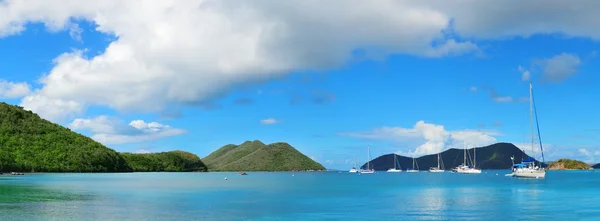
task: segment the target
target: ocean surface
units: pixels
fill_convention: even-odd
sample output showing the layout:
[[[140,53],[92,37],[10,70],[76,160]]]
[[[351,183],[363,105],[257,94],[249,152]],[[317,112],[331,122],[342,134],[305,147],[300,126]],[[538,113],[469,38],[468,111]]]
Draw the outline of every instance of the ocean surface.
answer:
[[[504,176],[509,170],[490,170],[471,175],[450,173],[400,173],[352,174],[345,172],[287,172],[269,173],[249,172],[247,176],[240,176],[235,173],[130,173],[108,174],[27,174],[23,176],[0,176],[0,220],[600,220],[600,172],[590,171],[550,171],[545,179],[519,179]]]

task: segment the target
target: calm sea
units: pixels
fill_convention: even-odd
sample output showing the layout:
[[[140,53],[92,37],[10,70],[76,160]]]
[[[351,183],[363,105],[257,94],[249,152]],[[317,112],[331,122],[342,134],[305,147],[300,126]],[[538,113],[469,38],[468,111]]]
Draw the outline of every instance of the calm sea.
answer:
[[[473,175],[446,173],[402,173],[350,174],[345,172],[257,173],[252,172],[245,176],[240,176],[235,173],[134,173],[112,174],[28,174],[24,176],[0,176],[0,220],[600,220],[600,172],[588,171],[550,171],[545,179],[518,179],[503,176],[510,171],[485,171],[481,174]]]

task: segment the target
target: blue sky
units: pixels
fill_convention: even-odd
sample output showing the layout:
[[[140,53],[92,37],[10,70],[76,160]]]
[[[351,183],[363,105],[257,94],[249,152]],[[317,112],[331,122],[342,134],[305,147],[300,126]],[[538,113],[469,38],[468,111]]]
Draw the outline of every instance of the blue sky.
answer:
[[[425,9],[419,4],[407,6],[373,4],[359,14],[346,4],[332,18],[307,4],[287,13],[279,12],[277,3],[247,2],[250,13],[227,14],[238,9],[226,3],[214,7],[212,11],[188,11],[189,3],[158,4],[144,10],[148,13],[131,13],[133,6],[116,1],[109,4],[70,5],[62,11],[54,11],[33,3],[26,7],[16,7],[16,3],[9,1],[7,5],[0,5],[0,13],[8,11],[15,17],[0,18],[0,100],[12,104],[21,105],[45,118],[87,135],[117,151],[138,152],[154,152],[178,149],[192,152],[202,157],[226,144],[239,144],[247,140],[260,140],[266,143],[287,142],[329,168],[347,169],[355,155],[360,163],[366,161],[366,147],[371,144],[373,156],[395,152],[404,155],[417,156],[466,145],[480,146],[498,142],[512,142],[528,150],[528,83],[533,81],[541,133],[548,161],[567,156],[593,163],[600,162],[600,129],[596,111],[600,96],[597,53],[599,33],[593,31],[594,24],[568,25],[592,13],[581,7],[566,12],[577,16],[556,19],[552,24],[546,19],[562,7],[514,8],[516,17],[519,11],[535,10],[527,22],[517,24],[499,20],[494,13],[463,12],[457,7]],[[424,17],[393,17],[393,9],[432,14]],[[323,7],[337,7],[338,2]],[[351,21],[360,27],[347,26]],[[148,17],[153,12],[159,19]],[[483,7],[474,3],[470,8]]]

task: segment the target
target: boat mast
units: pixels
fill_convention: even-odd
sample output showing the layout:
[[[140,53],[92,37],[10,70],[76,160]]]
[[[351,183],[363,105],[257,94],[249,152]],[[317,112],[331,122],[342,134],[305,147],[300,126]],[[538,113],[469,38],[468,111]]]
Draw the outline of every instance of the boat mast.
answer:
[[[542,159],[542,162],[545,162],[544,153],[543,149],[541,136],[539,127],[539,123],[537,115],[537,110],[535,104],[535,102],[533,102],[533,110],[535,118],[537,133],[539,141],[540,150]],[[532,101],[534,100],[533,91],[531,91],[531,95]],[[540,166],[541,168],[541,163]]]
[[[532,150],[531,154],[534,155],[534,138],[533,121],[533,100],[532,89],[532,85],[530,81],[529,100],[530,98],[530,124],[531,142],[531,150]]]
[[[440,153],[438,153],[438,157],[437,162],[438,165],[437,166],[438,169],[440,169]]]
[[[466,150],[467,146],[465,141],[464,144],[464,152],[463,165],[466,166]]]
[[[397,167],[396,159],[396,155],[394,152],[394,169],[398,168]]]
[[[368,146],[368,159],[367,166],[367,170],[370,170],[370,146]]]
[[[473,164],[473,168],[476,168],[476,148],[477,148],[475,145],[474,149],[474,153]]]

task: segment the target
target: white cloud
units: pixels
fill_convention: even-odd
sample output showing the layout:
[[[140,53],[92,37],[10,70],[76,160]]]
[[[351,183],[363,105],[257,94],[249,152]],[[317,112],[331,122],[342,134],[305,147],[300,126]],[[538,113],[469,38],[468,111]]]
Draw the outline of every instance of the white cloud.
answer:
[[[519,65],[518,70],[521,74],[521,77],[522,81],[529,81],[531,78],[531,74],[528,70],[524,69],[521,65],[520,67]]]
[[[20,98],[30,94],[31,92],[31,86],[27,83],[22,82],[20,83],[9,82],[5,80],[1,79],[0,80],[0,99],[6,98],[10,99],[15,98]]]
[[[81,32],[73,25],[74,21],[89,21],[97,25],[96,30],[117,37],[100,55],[87,56],[78,51],[64,54],[55,59],[55,67],[41,80],[44,85],[39,94],[43,99],[72,101],[85,105],[105,105],[120,110],[149,111],[163,110],[170,103],[195,103],[207,101],[239,84],[258,81],[298,70],[309,70],[338,67],[352,59],[355,49],[364,49],[367,58],[384,56],[390,54],[406,54],[431,57],[479,52],[479,48],[472,42],[457,42],[452,35],[445,34],[448,28],[455,35],[468,39],[495,39],[516,36],[528,36],[538,33],[558,33],[600,39],[598,1],[582,1],[575,5],[565,1],[551,0],[535,0],[524,3],[515,1],[451,1],[445,0],[423,1],[405,1],[383,0],[378,1],[346,0],[317,1],[313,0],[263,1],[224,1],[202,0],[177,1],[105,0],[101,1],[33,0],[28,1],[6,0],[0,6],[0,37],[17,34],[23,31],[27,23],[41,22],[51,31],[69,30],[76,40]]]
[[[437,153],[449,148],[463,148],[466,143],[469,147],[478,146],[483,146],[492,144],[498,142],[494,136],[502,135],[496,131],[475,131],[467,130],[447,131],[443,125],[430,124],[420,121],[415,124],[413,128],[391,127],[386,127],[376,128],[370,131],[364,132],[359,132],[343,133],[342,135],[360,138],[376,140],[386,140],[400,143],[410,148],[414,148],[414,150],[405,151],[400,153],[411,156],[417,156]]]
[[[119,119],[106,116],[99,116],[99,117],[88,119],[75,119],[69,126],[74,130],[90,130],[93,134],[91,138],[106,145],[114,144],[135,143],[150,141],[183,134],[187,132],[184,130],[175,128],[155,122],[146,123],[144,120],[136,120],[132,121],[128,124],[123,124]]]
[[[280,122],[274,118],[268,118],[266,119],[260,120],[260,123],[263,124],[268,125],[272,124],[276,124]]]
[[[79,26],[77,23],[72,23],[69,29],[69,34],[72,39],[79,42],[83,42],[82,39],[81,35],[83,32],[83,31]]]
[[[379,1],[355,1],[351,3],[344,1],[243,1],[134,1],[45,1],[8,1],[0,6],[0,35],[14,34],[23,30],[27,22],[42,22],[53,31],[68,29],[76,36],[78,32],[71,24],[73,19],[92,21],[98,26],[95,30],[118,37],[99,55],[86,56],[80,51],[66,53],[56,58],[54,67],[41,81],[44,85],[39,95],[53,99],[70,100],[87,105],[106,105],[118,110],[155,111],[164,109],[167,104],[178,103],[195,103],[209,100],[227,91],[238,84],[265,79],[298,70],[334,68],[350,60],[355,49],[364,49],[368,57],[399,53],[430,57],[462,54],[478,50],[477,46],[470,42],[460,42],[443,36],[441,30],[448,26],[451,17],[417,2]]]
[[[47,120],[54,122],[60,122],[70,117],[74,117],[82,113],[86,109],[83,105],[77,102],[69,100],[55,99],[50,98],[37,94],[33,94],[22,98],[20,106],[24,106],[24,109],[32,111],[37,114],[41,117]]]
[[[551,58],[543,60],[540,63],[542,70],[543,75],[543,79],[552,82],[561,82],[574,75],[577,74],[581,61],[577,55],[562,53]]]

